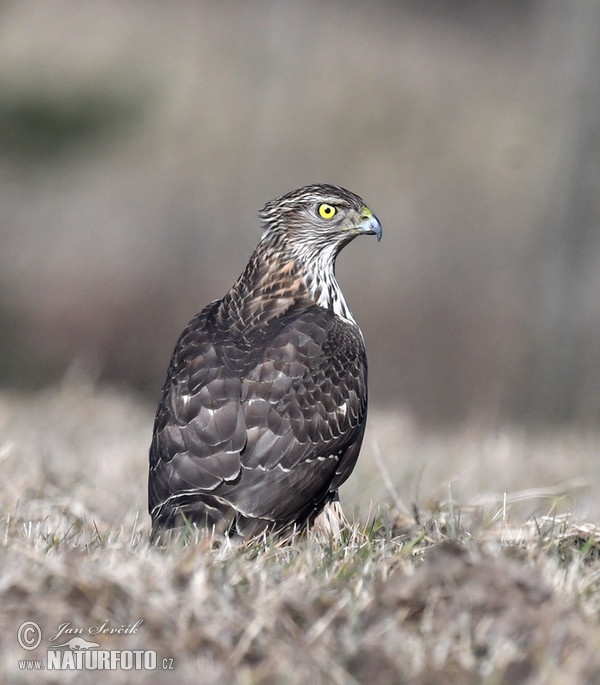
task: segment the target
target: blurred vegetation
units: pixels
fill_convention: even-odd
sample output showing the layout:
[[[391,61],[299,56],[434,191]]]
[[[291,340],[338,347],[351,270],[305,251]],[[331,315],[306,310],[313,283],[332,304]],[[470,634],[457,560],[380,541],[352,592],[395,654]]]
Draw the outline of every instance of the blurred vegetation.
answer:
[[[93,369],[102,379],[132,387],[155,400],[177,333],[200,307],[227,291],[259,238],[256,211],[269,199],[307,182],[335,182],[361,194],[384,222],[384,242],[357,241],[339,258],[339,278],[368,341],[373,401],[395,405],[425,420],[597,421],[600,416],[600,168],[600,80],[600,9],[590,0],[569,3],[519,2],[389,2],[215,3],[177,0],[167,7],[155,2],[42,3],[8,0],[0,5],[0,242],[0,382],[11,387],[40,387],[63,375],[72,364]]]
[[[84,145],[101,136],[114,136],[116,128],[122,127],[131,113],[131,109],[118,102],[111,102],[110,98],[101,93],[94,93],[67,100],[49,98],[44,94],[27,94],[22,98],[0,100],[0,153],[9,156],[18,161],[26,161],[32,159],[51,161],[70,152],[71,148]]]

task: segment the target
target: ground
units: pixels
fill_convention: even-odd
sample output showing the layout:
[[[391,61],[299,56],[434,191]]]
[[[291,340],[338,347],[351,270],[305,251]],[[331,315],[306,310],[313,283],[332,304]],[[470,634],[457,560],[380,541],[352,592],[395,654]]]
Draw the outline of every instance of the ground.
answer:
[[[75,636],[100,644],[102,650],[155,650],[158,670],[114,669],[102,676],[110,683],[339,683],[413,684],[600,683],[600,531],[595,472],[600,436],[581,429],[532,432],[513,427],[493,430],[475,422],[460,429],[424,429],[397,411],[373,411],[360,465],[341,495],[352,524],[336,539],[314,534],[286,545],[266,540],[247,547],[212,541],[191,531],[159,549],[148,544],[149,520],[146,511],[146,456],[153,410],[121,390],[100,388],[76,378],[32,396],[0,395],[0,568],[0,681],[13,683],[98,682],[98,673],[84,670],[27,670],[23,660],[47,662],[49,650]],[[18,643],[19,628],[27,621],[38,623],[43,637],[38,647],[28,651]]]

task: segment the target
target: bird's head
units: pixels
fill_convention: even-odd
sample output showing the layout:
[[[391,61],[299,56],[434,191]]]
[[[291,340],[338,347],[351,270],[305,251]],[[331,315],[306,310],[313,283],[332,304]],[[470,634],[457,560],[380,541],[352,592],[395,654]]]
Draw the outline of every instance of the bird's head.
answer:
[[[264,229],[263,240],[271,241],[296,259],[307,262],[329,260],[333,262],[341,249],[358,235],[371,233],[381,240],[382,230],[380,222],[359,196],[340,187],[324,184],[306,185],[266,204],[259,214]]]

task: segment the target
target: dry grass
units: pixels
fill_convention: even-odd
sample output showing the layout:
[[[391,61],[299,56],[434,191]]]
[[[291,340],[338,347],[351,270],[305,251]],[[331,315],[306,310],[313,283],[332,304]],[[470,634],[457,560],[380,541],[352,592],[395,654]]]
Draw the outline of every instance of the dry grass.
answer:
[[[600,525],[578,522],[558,507],[567,492],[569,508],[576,511],[580,496],[557,484],[587,473],[597,444],[590,436],[577,443],[573,433],[536,440],[520,435],[516,445],[507,447],[507,435],[462,431],[417,436],[418,428],[384,415],[374,415],[370,434],[378,437],[380,456],[367,444],[361,467],[344,494],[361,514],[339,542],[313,535],[285,546],[267,540],[243,549],[192,534],[161,548],[150,547],[145,502],[145,455],[152,413],[129,397],[87,385],[69,383],[32,398],[0,398],[1,519],[0,636],[2,682],[98,682],[95,672],[20,672],[18,662],[24,658],[44,659],[50,638],[64,622],[83,629],[109,621],[114,628],[144,619],[136,634],[98,637],[103,649],[150,649],[174,661],[175,671],[140,672],[116,670],[107,677],[110,682],[249,683],[453,683],[596,683],[600,681]],[[510,463],[510,451],[532,455],[533,474],[542,442],[557,481],[532,486],[528,469],[515,469],[507,495],[475,497],[474,482],[489,487],[481,475],[447,487],[446,471],[420,476],[421,497],[413,496],[407,451],[425,463],[437,443],[441,456],[460,451],[469,462],[478,453],[484,470],[491,470],[477,445],[487,444],[490,462]],[[38,650],[26,653],[16,641],[17,628],[25,619],[38,622],[45,636]],[[369,492],[378,492],[379,506],[364,504]],[[447,469],[461,471],[467,464],[455,458]],[[451,494],[463,488],[464,501]],[[564,449],[560,469],[556,454]],[[438,498],[430,482],[444,494]]]

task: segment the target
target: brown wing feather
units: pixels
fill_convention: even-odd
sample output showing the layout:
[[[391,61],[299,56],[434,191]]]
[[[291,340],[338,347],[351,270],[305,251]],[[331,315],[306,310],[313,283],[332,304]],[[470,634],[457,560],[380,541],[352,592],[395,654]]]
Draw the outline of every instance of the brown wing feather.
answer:
[[[366,419],[366,362],[362,341],[355,328],[326,310],[316,306],[286,325],[266,349],[262,360],[249,371],[242,384],[242,404],[247,426],[247,443],[241,455],[242,469],[241,480],[222,486],[222,495],[235,501],[236,508],[247,517],[276,521],[278,525],[299,524],[314,516],[351,472],[360,448]]]
[[[219,324],[216,302],[194,319],[182,335],[173,356],[157,414],[151,451],[150,508],[156,527],[173,525],[173,517],[182,510],[190,519],[227,527],[237,517],[238,530],[244,535],[267,526],[279,528],[293,523],[302,524],[314,516],[351,472],[360,448],[366,416],[366,360],[361,337],[356,327],[315,304],[301,311],[291,310],[253,335],[252,347]]]
[[[216,517],[214,522],[210,511],[205,511],[205,504],[215,505],[211,498],[202,497],[224,482],[237,478],[240,472],[240,453],[246,442],[246,429],[239,401],[241,381],[222,361],[210,334],[211,328],[208,321],[217,303],[213,303],[192,320],[181,335],[172,357],[157,411],[150,451],[149,508],[155,526],[170,527],[178,510],[190,510],[192,518],[206,519],[208,523],[217,523],[223,512],[220,506],[213,513]]]

